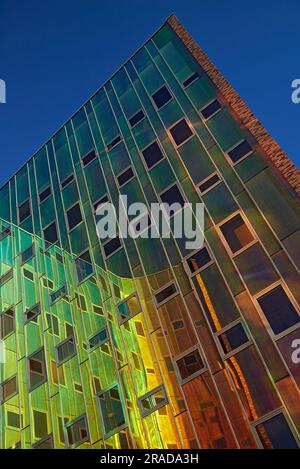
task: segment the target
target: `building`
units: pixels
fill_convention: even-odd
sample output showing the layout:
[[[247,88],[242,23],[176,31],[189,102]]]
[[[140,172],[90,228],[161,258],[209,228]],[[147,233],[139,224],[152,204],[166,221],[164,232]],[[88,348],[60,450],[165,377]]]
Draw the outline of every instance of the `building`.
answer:
[[[3,448],[182,448],[296,448],[299,441],[299,393],[300,369],[293,353],[299,339],[300,277],[300,179],[298,171],[173,15],[0,190],[0,330],[6,357],[1,367],[1,444]],[[99,242],[95,224],[95,209],[110,200],[117,205],[119,193],[126,194],[130,202],[185,201],[205,203],[205,246],[196,252],[188,251],[181,241],[172,237],[168,239],[117,238]]]

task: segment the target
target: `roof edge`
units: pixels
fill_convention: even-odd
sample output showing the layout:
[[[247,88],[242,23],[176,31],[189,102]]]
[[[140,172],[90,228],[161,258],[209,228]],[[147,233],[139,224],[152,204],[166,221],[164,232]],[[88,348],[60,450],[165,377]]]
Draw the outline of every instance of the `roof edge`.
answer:
[[[296,166],[289,158],[241,98],[219,71],[206,54],[196,42],[174,14],[167,18],[167,22],[199,64],[204,70],[215,85],[230,107],[242,125],[252,134],[269,161],[271,161],[276,170],[292,189],[297,196],[300,197],[300,172]]]

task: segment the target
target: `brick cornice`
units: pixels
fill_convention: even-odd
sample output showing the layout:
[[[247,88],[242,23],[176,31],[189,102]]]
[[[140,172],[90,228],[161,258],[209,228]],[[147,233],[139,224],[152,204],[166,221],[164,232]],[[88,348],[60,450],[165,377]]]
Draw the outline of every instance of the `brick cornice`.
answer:
[[[184,27],[174,14],[167,19],[167,22],[210,78],[231,108],[234,114],[253,136],[266,156],[273,164],[276,169],[279,173],[300,198],[300,172],[292,161],[288,157],[267,131],[232,87],[226,80]]]

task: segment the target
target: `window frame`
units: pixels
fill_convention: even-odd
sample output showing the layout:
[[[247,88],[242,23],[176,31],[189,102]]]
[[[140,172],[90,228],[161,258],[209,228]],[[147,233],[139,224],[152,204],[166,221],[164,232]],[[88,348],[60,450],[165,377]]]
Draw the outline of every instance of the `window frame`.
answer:
[[[31,448],[34,449],[40,449],[39,446],[40,445],[44,443],[45,441],[50,440],[51,444],[51,449],[54,449],[54,443],[53,434],[51,433],[40,439],[38,441],[31,445]]]
[[[18,224],[20,225],[30,218],[32,215],[32,206],[31,199],[29,196],[28,198],[24,200],[21,204],[17,206],[17,214]],[[29,212],[30,212],[28,216],[21,221],[20,220],[20,215],[19,211],[20,207],[24,205],[27,202],[29,202]]]
[[[80,161],[82,169],[86,168],[87,167],[94,161],[98,159],[98,153],[95,147],[94,147],[84,154],[85,155],[80,156]],[[88,162],[89,163],[84,164],[84,158],[86,158],[91,152],[94,152],[95,156],[93,159]]]
[[[130,165],[123,170],[117,175],[116,176],[116,180],[118,188],[120,189],[127,185],[128,183],[136,177],[136,173],[135,173],[133,165],[130,164]],[[122,184],[120,185],[119,181],[119,177],[121,176],[129,170],[130,168],[132,172],[132,176]]]
[[[102,439],[107,439],[124,429],[128,427],[128,420],[125,400],[123,394],[121,386],[119,382],[116,382],[111,385],[105,388],[99,392],[95,394],[96,401],[97,405],[99,418],[101,427],[103,431]],[[105,394],[114,388],[117,388],[120,398],[124,419],[125,423],[108,432],[105,431],[105,427],[100,401],[99,399],[101,395]]]
[[[84,220],[82,214],[82,210],[80,202],[80,200],[78,200],[66,209],[65,210],[65,216],[66,226],[68,233],[70,233],[81,224],[85,221]],[[81,221],[79,222],[71,228],[69,223],[68,212],[77,206],[78,205],[80,213]]]
[[[41,313],[41,304],[38,302],[29,308],[25,310],[24,315],[24,325],[29,323],[30,322],[31,322],[38,317]],[[34,315],[33,317],[29,319],[25,319],[25,315],[29,312],[35,308],[38,307],[39,307],[39,311],[34,313]]]
[[[46,359],[44,347],[41,347],[35,351],[28,356],[26,358],[27,378],[28,380],[28,390],[29,394],[31,392],[48,381]],[[42,381],[32,386],[31,387],[30,372],[30,365],[29,360],[33,358],[35,354],[36,355],[40,352],[44,353],[43,354],[43,374],[40,375],[44,377]]]
[[[95,350],[100,347],[106,343],[110,340],[109,333],[107,325],[106,325],[100,329],[95,333],[87,338],[88,344],[88,351],[91,352]],[[90,341],[90,340],[97,336],[100,332],[105,331],[106,333],[106,339],[101,341],[102,342],[98,344],[92,347],[91,348]]]
[[[151,171],[153,169],[159,164],[163,161],[168,159],[167,158],[166,155],[158,140],[159,139],[155,139],[152,141],[140,150],[139,151],[141,155],[141,159],[144,167],[147,172]],[[150,167],[148,167],[144,156],[143,153],[144,151],[152,145],[154,144],[155,142],[158,146],[161,152],[162,156],[162,158]]]
[[[240,254],[255,244],[259,242],[256,234],[245,215],[241,210],[238,210],[227,217],[225,218],[217,224],[215,226],[216,229],[223,244],[223,245],[227,252],[230,258],[233,259]],[[235,252],[233,253],[221,229],[221,226],[237,216],[239,215],[241,217],[247,228],[253,237],[253,240],[245,246],[244,246]]]
[[[179,382],[182,385],[187,383],[208,370],[208,365],[207,367],[206,361],[203,357],[199,345],[194,345],[188,349],[178,355],[175,356],[172,360],[173,366]],[[197,350],[204,365],[203,367],[194,373],[189,376],[185,378],[182,378],[180,372],[177,362],[185,357],[195,351],[196,350]]]
[[[105,260],[109,259],[112,256],[118,252],[122,249],[123,249],[123,245],[120,237],[118,233],[115,238],[110,238],[105,241],[101,244],[103,252],[103,256]],[[107,244],[112,240],[116,238],[118,238],[120,242],[120,246],[113,252],[108,255],[106,255],[105,251],[104,247],[105,249],[106,244]]]
[[[144,418],[160,409],[161,408],[169,404],[169,399],[164,385],[163,383],[158,386],[150,391],[149,391],[143,395],[138,397],[137,399],[138,405],[140,412],[142,418]],[[150,409],[146,410],[143,408],[142,401],[147,398],[152,396],[154,394],[159,390],[163,390],[165,397],[165,401],[160,403],[156,405]]]
[[[87,441],[90,441],[90,433],[88,424],[88,420],[86,416],[86,413],[84,413],[72,420],[70,420],[65,424],[64,425],[64,420],[62,417],[62,424],[64,432],[65,442],[67,446],[69,449],[73,449],[79,446]],[[68,433],[67,429],[75,424],[83,418],[84,418],[86,426],[87,434],[87,435],[84,439],[79,442],[71,443],[69,441]]]
[[[179,149],[191,139],[196,135],[195,131],[189,119],[185,116],[183,116],[169,127],[166,130],[169,137],[175,148],[175,149]],[[190,130],[191,131],[191,135],[185,140],[179,144],[178,145],[172,135],[171,130],[181,122],[181,121],[185,121],[185,122]]]
[[[201,117],[204,122],[207,122],[222,110],[224,109],[224,105],[220,102],[219,96],[215,96],[213,99],[208,102],[198,110],[201,115]],[[208,117],[207,118],[203,116],[202,111],[213,103],[214,101],[218,101],[219,105],[220,103],[220,108],[215,111]]]
[[[254,302],[259,315],[271,337],[275,342],[280,339],[284,337],[290,333],[295,331],[300,328],[300,307],[292,294],[282,279],[280,279],[266,287],[266,288],[260,291],[253,295]],[[275,334],[270,323],[265,315],[263,310],[259,304],[258,299],[268,293],[274,289],[280,285],[284,292],[298,314],[299,318],[299,322],[277,334]]]
[[[234,145],[225,151],[224,152],[227,160],[231,166],[234,166],[238,164],[253,153],[255,152],[255,148],[250,144],[248,136],[244,136],[246,137],[240,140]],[[235,162],[234,163],[228,154],[242,143],[245,141],[247,141],[247,143],[251,146],[251,150]]]
[[[250,422],[250,426],[253,428],[255,435],[256,440],[261,448],[264,449],[257,430],[256,429],[257,426],[263,424],[274,417],[275,417],[281,414],[283,415],[290,430],[295,440],[299,447],[300,443],[298,438],[297,433],[284,407],[280,407],[266,414],[254,421]]]
[[[143,312],[143,311],[140,299],[138,294],[136,291],[127,296],[127,297],[116,303],[115,307],[116,309],[118,320],[119,325],[121,325],[125,323],[137,315]],[[138,301],[139,311],[136,313],[132,314],[126,318],[127,319],[121,320],[121,319],[119,311],[119,307],[120,305],[126,303],[130,298],[134,298],[132,297],[136,297]]]
[[[169,301],[174,298],[178,295],[180,295],[180,291],[175,281],[176,280],[170,280],[170,281],[166,283],[163,287],[161,287],[153,292],[153,297],[154,303],[156,308],[159,308]],[[163,300],[159,303],[157,302],[156,295],[161,292],[173,284],[175,287],[175,292],[173,293],[168,297]]]
[[[164,82],[162,85],[150,94],[150,97],[155,109],[158,112],[162,109],[174,99],[174,96],[172,92],[167,85],[168,84]],[[166,102],[160,107],[159,108],[153,98],[153,94],[154,95],[159,91],[163,89],[164,88],[166,88],[170,95],[170,99]]]
[[[198,70],[196,70],[190,74],[181,84],[183,89],[184,90],[188,89],[194,82],[198,80],[201,76]],[[185,84],[186,82],[192,78],[192,77],[197,74],[197,75],[191,82],[186,85]]]
[[[92,258],[91,257],[90,249],[88,248],[86,249],[85,249],[78,255],[75,256],[73,260],[73,264],[74,266],[77,283],[77,286],[81,285],[84,282],[94,275],[95,275],[95,271]],[[83,279],[79,281],[78,276],[77,268],[76,265],[76,261],[80,259],[80,255],[81,256],[86,253],[87,252],[88,252],[91,260],[91,262],[90,264],[92,268],[92,272]],[[87,262],[85,261],[82,259],[83,262]]]
[[[16,306],[12,305],[10,306],[1,312],[0,317],[1,324],[0,325],[0,339],[3,341],[8,337],[14,333],[16,332],[16,324],[15,311],[15,307]],[[2,328],[2,316],[8,312],[8,311],[12,310],[13,312],[13,330],[8,333],[7,335],[3,336],[2,333],[3,333]]]
[[[106,152],[108,153],[112,150],[118,145],[122,142],[123,142],[123,139],[121,133],[118,134],[118,135],[105,145]],[[110,149],[109,146],[113,144],[113,145]],[[115,143],[114,143],[117,139],[118,141]]]
[[[56,344],[55,349],[55,358],[56,366],[58,367],[62,365],[68,361],[72,358],[74,358],[77,354],[77,348],[76,343],[75,334],[68,336],[67,338],[60,342]],[[74,351],[72,354],[60,361],[59,359],[58,352],[58,347],[59,347],[67,343],[72,337],[74,341]]]
[[[67,187],[74,181],[75,181],[75,177],[74,173],[70,173],[70,174],[61,181],[60,180],[59,186],[60,184],[60,190],[62,191]]]
[[[207,243],[205,242],[201,248],[193,250],[192,252],[188,254],[183,258],[185,269],[189,277],[193,278],[194,277],[200,272],[202,271],[211,265],[215,263],[214,257],[213,257],[210,249]],[[206,264],[203,266],[199,268],[194,272],[192,273],[188,264],[188,260],[195,254],[205,248],[206,249],[210,257],[210,261]]]
[[[131,129],[133,129],[141,122],[146,118],[146,115],[143,108],[141,107],[140,109],[129,117],[128,116],[127,120]],[[134,117],[139,113],[141,112],[143,113],[143,117],[137,122],[133,125],[131,125],[130,120]]]
[[[201,197],[207,193],[218,185],[222,182],[223,182],[221,177],[217,170],[212,173],[203,179],[198,183],[197,184],[197,189]],[[203,191],[200,190],[200,186],[208,181],[216,175],[217,175],[219,179],[218,181],[214,183],[208,188]]]
[[[168,224],[169,220],[173,218],[183,211],[184,210],[187,203],[186,197],[179,186],[177,180],[175,182],[173,181],[160,192],[158,194],[159,199],[161,204],[164,204],[163,199],[162,201],[161,195],[165,193],[171,189],[172,187],[176,186],[179,191],[180,194],[183,199],[184,205],[177,211],[170,216],[169,216],[167,212],[165,210],[163,205],[162,207],[162,211]]]
[[[52,187],[50,183],[49,185],[48,185],[42,190],[38,194],[38,199],[39,205],[43,204],[45,201],[49,199],[49,198],[52,194]],[[40,198],[43,193],[47,190],[50,189],[50,193],[41,201],[41,198]]]
[[[223,358],[225,360],[237,354],[243,350],[253,345],[253,343],[246,325],[243,321],[242,318],[237,318],[237,319],[228,324],[221,329],[214,333],[218,347]],[[246,336],[248,340],[244,343],[233,350],[227,353],[225,353],[225,352],[220,341],[219,336],[220,336],[227,332],[238,324],[241,324]]]
[[[4,404],[8,400],[18,394],[18,374],[15,374],[6,379],[0,383],[0,405]],[[15,378],[15,384],[16,382],[15,390],[12,394],[5,398],[4,399],[3,387],[10,381]]]
[[[33,242],[31,245],[20,252],[20,256],[21,266],[22,266],[31,260],[35,255],[35,246]],[[22,260],[22,256],[27,250],[28,252],[30,248],[31,249],[31,253],[30,257],[26,260]]]
[[[59,242],[59,238],[58,225],[56,219],[55,217],[55,219],[44,227],[42,229],[43,236],[43,240],[45,245],[45,250],[47,250],[52,246]],[[57,238],[54,242],[47,241],[44,234],[45,230],[47,230],[51,225],[55,225],[56,232]]]

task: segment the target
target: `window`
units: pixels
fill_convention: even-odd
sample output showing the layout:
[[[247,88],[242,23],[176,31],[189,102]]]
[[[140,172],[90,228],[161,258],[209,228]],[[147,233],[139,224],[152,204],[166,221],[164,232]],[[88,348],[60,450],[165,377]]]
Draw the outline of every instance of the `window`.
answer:
[[[40,304],[38,304],[33,307],[25,311],[25,321],[27,322],[32,321],[37,322],[37,316],[41,313]]]
[[[185,142],[187,139],[193,135],[193,133],[191,129],[184,118],[181,121],[176,124],[171,128],[170,127],[170,132],[174,141],[176,144],[178,146]]]
[[[145,116],[143,110],[140,110],[129,119],[129,124],[130,122],[131,127],[133,127],[142,120]]]
[[[285,416],[281,413],[278,414],[259,424],[255,427],[262,444],[265,449],[298,449],[298,445],[294,436],[286,420]]]
[[[79,203],[78,203],[74,205],[74,206],[67,210],[66,215],[67,213],[67,218],[68,222],[69,230],[71,230],[79,224],[82,220],[81,212]]]
[[[157,305],[159,306],[172,298],[176,295],[178,294],[178,292],[175,284],[173,282],[166,286],[154,295],[156,302]]]
[[[97,396],[101,413],[103,428],[105,434],[107,438],[107,436],[117,432],[125,425],[125,418],[122,405],[121,398],[118,386],[116,385],[110,389],[101,393]]]
[[[218,174],[214,174],[208,178],[203,182],[198,185],[199,190],[201,194],[205,193],[206,192],[217,184],[220,180]]]
[[[204,267],[208,265],[211,261],[212,260],[210,255],[206,247],[203,247],[203,248],[193,254],[186,259],[187,264],[189,268],[191,274],[193,274],[197,272]]]
[[[46,381],[47,377],[46,376],[46,370],[44,354],[44,350],[39,350],[39,351],[34,353],[34,354],[27,358],[28,367],[29,381],[29,389],[30,391],[37,387]]]
[[[251,244],[254,239],[253,235],[252,235],[240,214],[237,214],[222,225],[220,227],[222,233],[229,247],[233,254],[237,253],[237,252]]]
[[[99,331],[99,332],[89,339],[89,346],[90,350],[92,350],[102,345],[108,340],[108,336],[107,329],[105,328]]]
[[[176,365],[182,382],[185,382],[193,378],[201,372],[205,370],[205,365],[201,357],[198,349],[195,349],[176,360]]]
[[[106,204],[109,200],[107,195],[105,195],[105,196],[101,198],[101,199],[94,203],[95,204],[93,206],[96,213],[97,209]]]
[[[218,335],[218,338],[222,347],[223,351],[225,355],[230,354],[242,346],[250,343],[249,339],[241,322],[227,329],[223,332]]]
[[[118,136],[114,139],[107,145],[107,149],[108,151],[112,150],[115,146],[121,142],[121,140],[122,140],[120,135]]]
[[[72,336],[68,338],[63,342],[61,344],[57,345],[56,350],[57,364],[59,365],[70,359],[72,357],[76,355],[76,351],[75,342],[74,336]]]
[[[14,311],[11,307],[2,313],[0,317],[0,336],[1,340],[5,339],[10,334],[15,331]]]
[[[185,88],[187,87],[195,81],[199,76],[198,72],[194,72],[192,75],[183,82],[183,87]]]
[[[20,414],[11,411],[7,411],[7,426],[20,429],[22,419]]]
[[[233,163],[237,163],[240,159],[246,156],[252,152],[252,148],[249,143],[245,140],[244,140],[228,152],[228,155],[230,159]]]
[[[0,286],[4,285],[7,282],[13,278],[13,269],[9,269],[8,272],[7,272],[1,276],[0,277]]]
[[[62,190],[64,188],[71,183],[74,179],[74,175],[72,173],[71,175],[64,179],[61,183]]]
[[[62,298],[65,298],[67,295],[67,288],[65,285],[63,286],[54,292],[50,294],[50,303],[51,305],[57,301]]]
[[[33,445],[32,446],[33,449],[51,449],[54,447],[53,444],[53,439],[52,435],[49,435],[45,437],[37,442]]]
[[[118,303],[117,307],[120,323],[124,323],[124,322],[137,314],[141,312],[141,307],[139,299],[136,293],[134,293],[124,300],[122,302]]]
[[[121,243],[118,235],[116,238],[114,238],[106,242],[103,246],[104,251],[106,258],[113,254],[114,253],[121,248]]]
[[[82,162],[83,166],[85,166],[87,165],[95,159],[96,159],[96,155],[97,156],[95,151],[94,149],[91,151],[83,157],[82,158]]]
[[[72,421],[66,425],[67,436],[68,440],[68,444],[70,447],[74,447],[79,445],[83,443],[89,439],[89,436],[87,423],[85,415],[84,415]]]
[[[44,412],[37,410],[33,410],[33,412],[34,434],[36,438],[43,438],[47,436],[48,432],[48,427],[47,416],[46,412]]]
[[[214,115],[217,111],[221,109],[222,107],[218,100],[216,99],[200,110],[201,113],[204,118],[207,119]]]
[[[168,189],[160,195],[160,197],[162,201],[169,216],[171,211],[170,209],[172,204],[177,204],[175,205],[174,206],[174,213],[175,213],[184,207],[185,202],[183,197],[177,185],[175,184]]]
[[[168,403],[168,402],[165,391],[163,386],[159,386],[145,395],[139,398],[139,404],[142,416],[144,417],[159,409]]]
[[[30,204],[30,200],[29,199],[26,201],[18,207],[19,221],[19,223],[21,223],[27,219],[31,214]]]
[[[34,275],[31,271],[24,268],[23,271],[23,273],[24,277],[31,281],[34,281]]]
[[[146,164],[149,169],[156,165],[159,161],[161,161],[164,157],[160,148],[157,142],[155,141],[152,143],[146,148],[142,151],[143,156]]]
[[[11,229],[7,227],[5,228],[4,228],[0,234],[0,241],[1,241],[7,236],[11,236],[12,234],[11,230],[9,230]]]
[[[167,87],[164,85],[152,95],[153,100],[155,103],[157,108],[159,109],[167,103],[172,99],[172,97]]]
[[[295,308],[285,292],[281,285],[278,286],[269,291],[257,299],[260,306],[274,333],[274,334],[278,334],[288,329],[299,322],[299,316]]]
[[[14,376],[13,377],[0,384],[0,404],[1,404],[17,393],[17,378],[18,377]]]
[[[127,169],[118,176],[117,177],[118,183],[120,187],[127,183],[128,181],[134,177],[134,173],[131,167],[130,167]]]
[[[30,247],[21,252],[21,264],[23,264],[30,260],[34,255],[34,245],[31,245]]]
[[[39,202],[41,203],[48,198],[51,194],[51,188],[50,186],[48,187],[42,191],[39,195]]]
[[[44,236],[45,241],[51,244],[52,244],[58,241],[58,237],[57,233],[56,224],[54,221],[53,223],[43,230]]]
[[[85,279],[94,273],[93,268],[89,250],[87,250],[75,259],[75,265],[78,283],[80,283]]]

